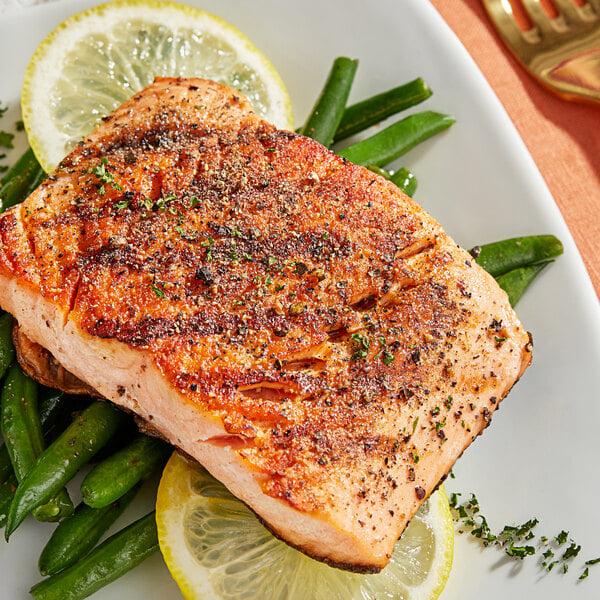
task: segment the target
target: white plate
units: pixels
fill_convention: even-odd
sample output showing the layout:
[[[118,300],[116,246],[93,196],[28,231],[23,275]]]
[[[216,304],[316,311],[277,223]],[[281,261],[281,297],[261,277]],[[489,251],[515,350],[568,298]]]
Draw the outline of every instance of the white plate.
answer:
[[[361,60],[352,98],[359,99],[422,75],[436,92],[422,107],[455,114],[458,122],[452,129],[409,154],[403,163],[417,174],[420,184],[415,198],[443,224],[456,241],[465,247],[510,236],[551,232],[563,239],[566,254],[540,276],[519,304],[519,316],[535,338],[534,363],[494,417],[494,423],[455,465],[456,478],[446,485],[450,491],[475,492],[493,529],[538,517],[537,531],[550,537],[565,528],[583,548],[566,576],[556,570],[545,575],[534,557],[515,564],[494,547],[485,551],[464,536],[457,536],[454,568],[442,600],[504,599],[553,600],[598,598],[600,565],[590,567],[589,579],[577,583],[583,561],[600,555],[599,516],[600,482],[598,428],[600,424],[600,308],[578,253],[551,196],[513,126],[469,56],[433,8],[422,0],[388,0],[375,3],[356,0],[305,0],[301,2],[208,0],[188,2],[215,13],[238,26],[270,57],[288,84],[299,123],[310,109],[335,55],[356,56]],[[40,40],[66,17],[96,2],[68,0],[0,16],[0,98],[11,107],[0,128],[19,118],[17,108],[22,77],[29,58]],[[27,589],[40,578],[36,571],[37,556],[52,528],[29,519],[7,546],[0,542],[0,571],[4,598],[28,598]],[[180,597],[158,554],[126,576],[97,594],[95,598],[162,599]]]

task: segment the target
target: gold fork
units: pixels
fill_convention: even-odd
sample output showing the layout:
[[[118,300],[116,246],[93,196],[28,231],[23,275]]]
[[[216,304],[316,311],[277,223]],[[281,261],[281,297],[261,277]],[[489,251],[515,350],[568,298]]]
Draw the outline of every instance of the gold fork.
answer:
[[[543,84],[561,96],[568,99],[584,99],[600,103],[600,0],[588,0],[584,6],[576,6],[572,0],[552,0],[559,15],[551,19],[539,0],[521,0],[533,27],[525,31],[518,26],[509,0],[482,0],[492,21],[509,48],[531,73]]]

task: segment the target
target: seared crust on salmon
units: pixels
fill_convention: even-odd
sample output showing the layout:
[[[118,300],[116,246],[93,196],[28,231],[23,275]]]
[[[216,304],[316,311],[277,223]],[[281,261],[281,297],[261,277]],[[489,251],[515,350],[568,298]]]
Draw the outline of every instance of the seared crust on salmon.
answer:
[[[204,80],[163,78],[125,103],[63,161],[58,169],[23,203],[0,217],[0,304],[16,317],[26,336],[48,350],[64,368],[108,399],[136,413],[163,436],[195,458],[258,514],[277,535],[316,558],[354,570],[376,571],[385,566],[405,525],[468,445],[488,424],[495,409],[531,361],[529,338],[499,287],[423,210],[388,181],[341,158],[315,142],[257,119],[247,100],[229,88]]]

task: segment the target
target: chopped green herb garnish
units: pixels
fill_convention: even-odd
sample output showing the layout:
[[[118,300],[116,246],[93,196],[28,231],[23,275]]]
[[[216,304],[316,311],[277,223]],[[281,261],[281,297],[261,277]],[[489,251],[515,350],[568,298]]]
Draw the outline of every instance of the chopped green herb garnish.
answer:
[[[143,198],[140,202],[141,207],[147,210],[151,210],[153,206],[153,201],[149,198]]]
[[[563,530],[555,538],[558,544],[563,544],[567,541],[568,537],[568,532],[567,532]]]
[[[24,131],[25,127],[24,128],[24,123],[22,120],[18,120],[15,125],[17,131],[20,131],[18,132]]]
[[[573,541],[564,553],[562,557],[562,560],[567,560],[578,555],[581,549],[581,545],[578,545],[574,542]]]
[[[548,572],[552,571],[552,570],[556,564],[560,561],[556,560],[551,562],[546,565],[546,571]]]
[[[449,502],[449,506],[452,508],[456,508],[456,507],[458,503],[458,497],[462,494],[454,492],[450,494]]]
[[[14,147],[13,144],[14,134],[4,131],[0,131],[0,146],[6,148],[11,149]]]
[[[350,337],[357,347],[353,354],[351,358],[353,360],[364,360],[368,355],[370,348],[370,340],[363,334],[357,333],[353,333]]]
[[[128,199],[123,198],[123,199],[115,203],[113,206],[116,210],[119,210],[127,208],[130,204],[130,200]]]
[[[535,554],[535,548],[532,546],[516,546],[512,542],[507,550],[506,548],[506,553],[510,556],[519,558],[523,558],[527,556]]]
[[[413,422],[412,431],[413,435],[414,434],[417,427],[418,421],[419,421],[419,417],[417,416]]]
[[[388,351],[384,351],[382,358],[383,363],[387,366],[389,366],[393,363],[395,359],[395,355],[392,353]]]
[[[587,566],[585,569],[579,577],[579,578],[577,579],[582,580],[588,577],[589,573],[589,569]]]
[[[150,284],[152,290],[157,297],[161,298],[165,298],[166,296],[165,292],[154,284]]]

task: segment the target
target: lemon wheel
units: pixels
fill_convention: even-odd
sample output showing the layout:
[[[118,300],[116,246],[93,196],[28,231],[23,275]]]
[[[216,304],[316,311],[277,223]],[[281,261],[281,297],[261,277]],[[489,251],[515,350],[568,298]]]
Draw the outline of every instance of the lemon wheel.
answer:
[[[287,91],[277,71],[260,51],[237,29],[223,20],[204,11],[170,1],[142,0],[116,0],[73,15],[47,36],[37,48],[26,71],[22,94],[23,118],[31,146],[44,169],[49,173],[80,139],[91,132],[102,117],[110,113],[131,96],[151,83],[155,76],[201,77],[231,86],[248,98],[259,116],[284,129],[293,129],[291,105]]]
[[[454,529],[446,495],[442,487],[425,501],[396,545],[390,564],[378,575],[362,575],[341,571],[311,559],[272,536],[249,509],[195,462],[174,453],[163,473],[157,500],[157,521],[160,547],[168,567],[187,600],[344,600],[363,599],[433,600],[439,596],[448,578],[452,564]]]

